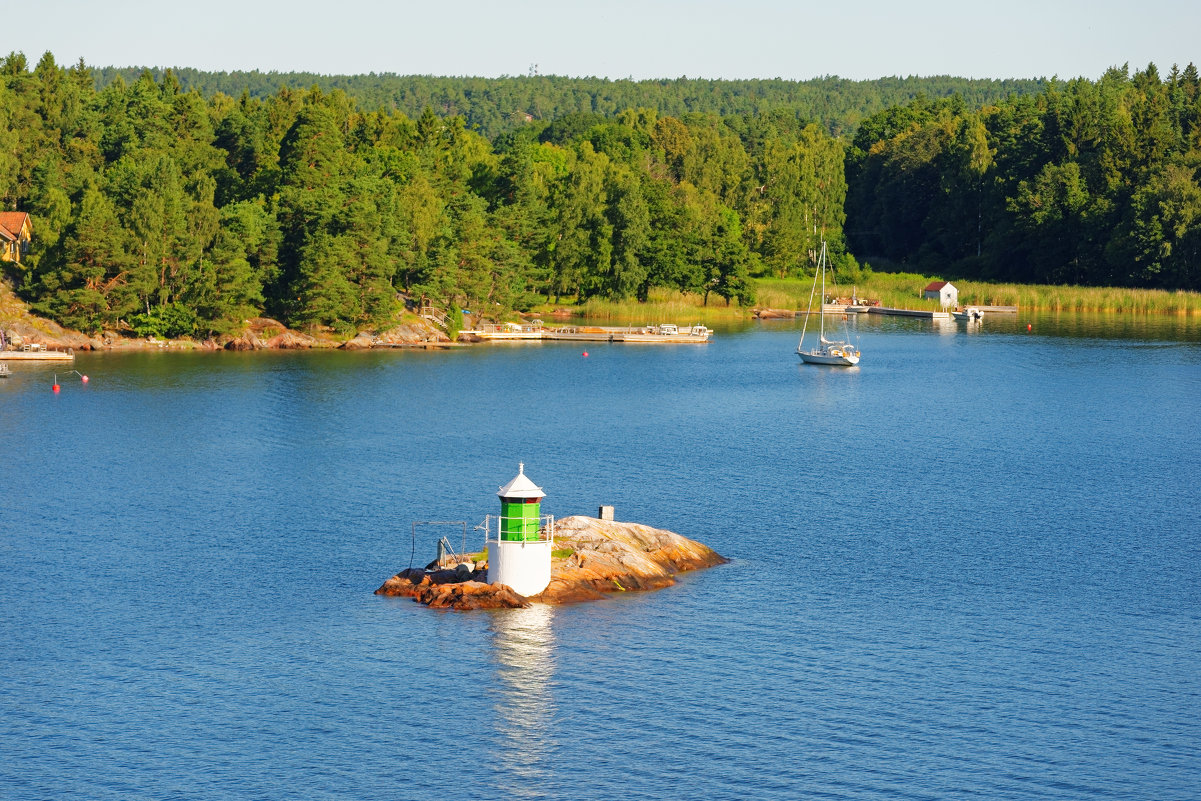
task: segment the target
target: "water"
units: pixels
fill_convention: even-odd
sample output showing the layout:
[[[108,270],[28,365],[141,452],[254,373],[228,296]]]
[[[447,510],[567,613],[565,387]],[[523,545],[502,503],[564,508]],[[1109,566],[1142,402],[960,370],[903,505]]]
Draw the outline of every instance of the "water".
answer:
[[[729,329],[705,347],[590,345],[494,345],[449,352],[82,355],[57,397],[50,392],[55,368],[20,365],[0,387],[0,453],[5,474],[0,537],[0,794],[6,799],[690,798],[959,799],[1201,798],[1201,428],[1201,329],[1187,322],[1070,316],[987,320],[979,330],[907,320],[860,320],[864,365],[847,371],[798,365],[791,322]],[[519,461],[548,494],[543,511],[562,516],[614,503],[619,517],[669,528],[708,543],[733,560],[664,591],[569,607],[457,614],[372,595],[374,588],[411,561],[411,520],[482,520]],[[453,530],[425,530],[415,562],[428,560],[434,537]]]

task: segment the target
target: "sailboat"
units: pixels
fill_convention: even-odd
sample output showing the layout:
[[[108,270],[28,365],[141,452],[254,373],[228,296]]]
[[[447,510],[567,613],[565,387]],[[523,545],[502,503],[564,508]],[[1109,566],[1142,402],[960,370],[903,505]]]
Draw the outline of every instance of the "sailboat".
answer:
[[[846,329],[846,341],[827,340],[824,333],[824,322],[825,276],[827,268],[827,244],[823,239],[819,259],[819,268],[814,280],[814,284],[797,352],[803,362],[810,364],[841,366],[854,366],[859,363],[860,353],[857,347],[850,344],[849,328]],[[818,308],[820,322],[819,327],[819,341],[816,348],[805,350],[805,333],[813,308],[817,287],[818,273],[821,278],[821,301]]]

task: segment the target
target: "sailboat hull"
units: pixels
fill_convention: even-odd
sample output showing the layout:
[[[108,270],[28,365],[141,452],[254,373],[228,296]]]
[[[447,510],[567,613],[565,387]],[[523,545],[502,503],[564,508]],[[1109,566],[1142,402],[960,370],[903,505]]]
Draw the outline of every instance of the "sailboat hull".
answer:
[[[807,351],[798,350],[798,354],[804,363],[811,364],[834,366],[856,366],[859,362],[859,355],[857,351],[833,352]]]

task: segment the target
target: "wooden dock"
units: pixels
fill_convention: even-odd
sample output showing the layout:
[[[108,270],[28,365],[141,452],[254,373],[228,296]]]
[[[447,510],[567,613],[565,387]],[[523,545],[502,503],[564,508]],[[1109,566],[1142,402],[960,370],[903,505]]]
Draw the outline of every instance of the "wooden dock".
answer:
[[[620,333],[617,329],[613,329],[591,326],[583,327],[565,327],[544,329],[543,338],[549,340],[572,341],[613,342]]]
[[[0,351],[0,362],[33,361],[74,361],[74,352],[69,350],[65,352],[38,348],[29,348],[31,349],[9,350]]]
[[[526,325],[507,324],[500,326],[486,326],[479,329],[466,330],[459,333],[484,341],[570,341],[627,343],[690,344],[707,344],[713,332],[705,326],[681,327],[672,325],[637,327],[607,327],[589,326],[567,327],[543,327],[539,325]]]
[[[928,319],[951,319],[951,313],[944,310],[938,311],[892,308],[890,307],[869,307],[867,311],[872,314],[879,314],[893,316],[899,316],[914,317]]]

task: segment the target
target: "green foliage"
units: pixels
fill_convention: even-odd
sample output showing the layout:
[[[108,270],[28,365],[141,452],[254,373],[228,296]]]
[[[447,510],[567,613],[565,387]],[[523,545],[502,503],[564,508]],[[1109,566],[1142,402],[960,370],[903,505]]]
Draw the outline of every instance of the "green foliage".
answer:
[[[1110,70],[1097,82],[1076,79],[1065,84],[1051,83],[1037,96],[1016,96],[977,111],[947,102],[920,101],[873,116],[860,127],[848,157],[847,226],[850,246],[858,253],[937,270],[952,277],[997,279],[1039,284],[1072,284],[1201,289],[1198,259],[1201,254],[1201,89],[1194,66],[1162,78],[1154,65],[1130,75],[1125,68]]]
[[[177,303],[154,308],[151,312],[133,315],[128,322],[134,334],[139,337],[175,338],[190,337],[196,332],[197,324],[196,314],[192,309]]]
[[[926,264],[956,276],[1194,288],[1201,279],[1201,103],[1197,71],[1112,70],[1095,83],[995,82],[947,78],[846,81],[610,81],[545,77],[486,79],[379,76],[338,77],[61,67],[46,53],[33,70],[19,53],[0,64],[0,203],[34,215],[34,247],[20,266],[5,268],[36,311],[88,332],[129,328],[155,337],[233,333],[248,318],[268,313],[287,324],[349,332],[390,328],[402,308],[400,294],[424,295],[458,322],[461,307],[493,319],[549,301],[588,304],[603,314],[636,300],[674,299],[654,313],[756,303],[754,276],[809,276],[823,239],[842,282],[869,279],[851,252]]]
[[[900,105],[917,97],[946,98],[958,95],[966,106],[977,107],[996,102],[1012,94],[1031,94],[1042,90],[1045,79],[1015,80],[966,79],[952,76],[894,77],[857,81],[830,76],[804,81],[773,79],[723,80],[687,78],[636,81],[537,75],[489,78],[380,74],[346,76],[252,71],[214,72],[176,68],[174,74],[184,92],[197,91],[204,97],[249,95],[253,99],[268,100],[284,86],[293,92],[319,87],[324,93],[340,90],[356,99],[360,108],[371,110],[395,109],[411,120],[419,119],[426,107],[442,118],[462,117],[467,127],[493,139],[501,134],[558,125],[544,140],[562,145],[579,138],[591,125],[636,109],[652,110],[657,116],[684,119],[689,113],[698,112],[730,118],[819,121],[832,136],[851,132],[862,120],[882,110]],[[100,90],[119,80],[130,84],[145,72],[160,80],[166,73],[161,69],[105,67],[94,71],[95,86]]]

